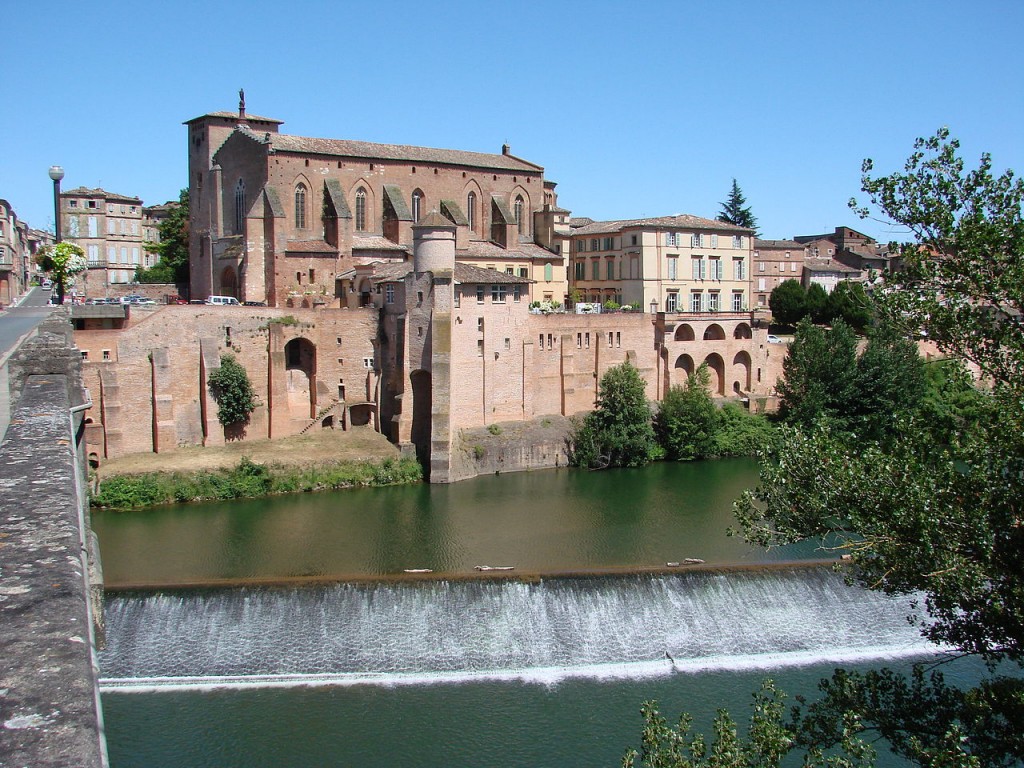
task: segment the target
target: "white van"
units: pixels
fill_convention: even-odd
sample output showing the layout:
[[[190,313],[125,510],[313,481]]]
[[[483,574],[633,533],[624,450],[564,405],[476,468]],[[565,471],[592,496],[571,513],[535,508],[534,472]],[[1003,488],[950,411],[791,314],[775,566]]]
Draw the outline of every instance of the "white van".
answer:
[[[230,306],[239,306],[239,302],[235,297],[218,295],[212,295],[207,298],[205,302],[207,305]]]

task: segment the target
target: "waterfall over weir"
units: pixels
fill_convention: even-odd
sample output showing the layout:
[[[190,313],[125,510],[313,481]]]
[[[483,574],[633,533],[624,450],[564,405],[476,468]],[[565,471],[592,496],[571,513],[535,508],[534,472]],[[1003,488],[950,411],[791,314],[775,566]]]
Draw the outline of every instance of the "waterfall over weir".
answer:
[[[678,575],[560,579],[531,583],[507,581],[347,584],[291,589],[238,589],[230,591],[122,596],[112,597],[106,605],[107,643],[100,657],[101,683],[106,688],[194,687],[424,682],[490,677],[552,681],[571,676],[641,676],[693,670],[759,667],[925,654],[935,651],[907,621],[910,603],[845,585],[842,576],[824,568],[733,573],[693,572]]]

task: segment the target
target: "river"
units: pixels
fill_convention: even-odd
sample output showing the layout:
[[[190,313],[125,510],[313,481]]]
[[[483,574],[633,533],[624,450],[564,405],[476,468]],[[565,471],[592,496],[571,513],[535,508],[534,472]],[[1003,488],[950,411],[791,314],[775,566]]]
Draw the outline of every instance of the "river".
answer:
[[[908,605],[852,587],[826,568],[772,566],[766,569],[625,574],[620,569],[699,557],[709,564],[761,564],[827,555],[811,548],[765,553],[727,535],[733,498],[756,482],[755,463],[739,459],[592,473],[563,470],[482,478],[454,485],[393,488],[95,515],[106,577],[111,585],[212,584],[245,580],[317,579],[305,585],[125,591],[112,593],[107,600],[108,643],[99,660],[112,765],[262,766],[377,765],[575,766],[616,765],[624,749],[638,741],[640,701],[658,697],[667,715],[688,708],[706,729],[717,706],[728,707],[741,717],[762,676],[770,675],[792,690],[807,693],[835,664],[858,665],[884,660],[901,666],[932,652],[904,619]],[[480,564],[512,566],[531,577],[521,580],[461,581]],[[442,575],[435,580],[392,580],[406,568],[429,568]],[[345,577],[346,583],[318,583],[330,577]]]

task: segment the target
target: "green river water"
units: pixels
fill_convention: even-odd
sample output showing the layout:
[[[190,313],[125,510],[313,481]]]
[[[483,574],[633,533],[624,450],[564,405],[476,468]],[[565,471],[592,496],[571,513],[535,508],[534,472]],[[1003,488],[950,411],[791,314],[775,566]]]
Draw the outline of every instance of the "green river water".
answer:
[[[555,574],[655,567],[694,556],[713,564],[750,564],[828,556],[812,547],[764,553],[726,535],[733,498],[756,482],[756,464],[743,459],[599,472],[560,470],[480,478],[449,486],[416,486],[95,514],[107,585],[152,585],[108,598],[109,643],[100,660],[107,734],[112,766],[617,766],[624,748],[638,743],[640,702],[657,697],[667,715],[687,708],[705,729],[719,706],[742,716],[762,677],[771,676],[789,691],[806,693],[838,663],[850,667],[886,660],[901,667],[928,652],[895,608],[852,594],[830,576],[741,577],[727,574],[565,579]],[[547,577],[524,584],[393,583],[349,589],[315,587],[168,591],[154,585],[216,584],[221,581],[387,577],[415,567],[460,577],[485,564]],[[190,676],[178,685],[165,685],[167,674]],[[843,651],[831,659],[831,637]]]

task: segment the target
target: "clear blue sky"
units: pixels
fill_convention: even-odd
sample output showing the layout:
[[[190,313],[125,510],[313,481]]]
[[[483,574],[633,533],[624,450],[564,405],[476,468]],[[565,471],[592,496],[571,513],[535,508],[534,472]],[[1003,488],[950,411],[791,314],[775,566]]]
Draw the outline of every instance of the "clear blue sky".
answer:
[[[64,189],[85,185],[141,197],[147,205],[173,199],[187,182],[185,121],[209,111],[237,109],[237,89],[245,87],[248,112],[284,120],[283,133],[496,152],[508,141],[514,154],[545,166],[547,178],[558,182],[559,202],[579,216],[604,219],[687,213],[714,218],[735,176],[768,239],[821,232],[846,224],[889,240],[885,226],[856,220],[845,203],[858,192],[861,160],[872,156],[881,171],[897,170],[911,150],[913,139],[948,124],[973,164],[982,151],[991,151],[997,166],[1024,172],[1024,4],[1018,0],[907,0],[736,2],[436,2],[227,2],[183,0],[133,3],[7,2],[0,65],[5,84],[0,171],[0,196],[10,201],[21,219],[38,228],[53,226],[51,164],[65,166]]]

